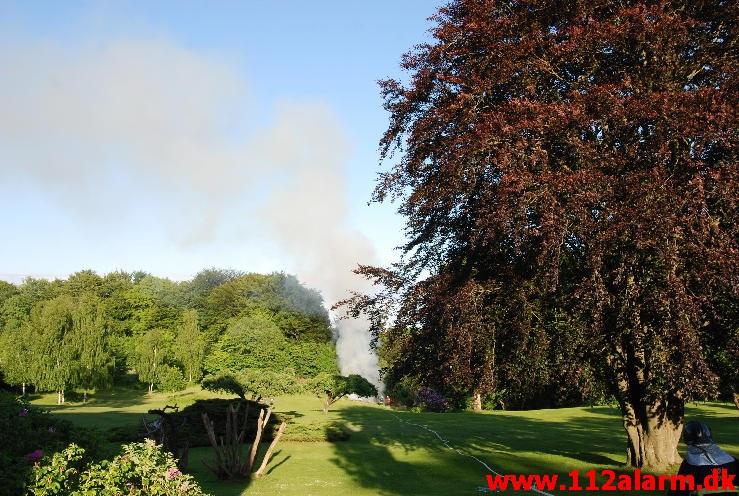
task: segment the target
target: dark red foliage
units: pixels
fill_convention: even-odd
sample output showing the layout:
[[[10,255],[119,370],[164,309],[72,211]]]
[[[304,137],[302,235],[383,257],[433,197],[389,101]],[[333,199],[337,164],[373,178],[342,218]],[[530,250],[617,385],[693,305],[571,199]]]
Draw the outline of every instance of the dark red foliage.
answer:
[[[393,80],[380,82],[391,122],[381,144],[385,159],[397,156],[397,163],[380,178],[374,200],[396,199],[407,221],[404,257],[389,270],[366,267],[358,269],[382,288],[378,295],[357,295],[348,302],[355,312],[368,312],[378,333],[388,327],[388,343],[398,351],[390,374],[417,374],[428,384],[483,393],[501,387],[536,387],[550,373],[552,346],[571,333],[561,365],[565,376],[575,381],[585,361],[608,382],[630,421],[648,430],[646,418],[666,418],[679,427],[684,400],[712,393],[716,381],[703,352],[715,337],[737,327],[736,313],[719,311],[728,302],[735,309],[739,279],[737,132],[737,1],[537,1],[457,0],[437,13],[433,44],[418,46],[402,60],[411,77],[407,84]],[[631,463],[663,464],[636,452]]]

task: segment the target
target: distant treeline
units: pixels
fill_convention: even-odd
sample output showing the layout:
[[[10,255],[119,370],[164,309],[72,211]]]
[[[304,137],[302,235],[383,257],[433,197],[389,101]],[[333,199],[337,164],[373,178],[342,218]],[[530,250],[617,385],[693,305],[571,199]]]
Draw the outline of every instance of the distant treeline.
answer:
[[[178,390],[210,373],[241,372],[250,369],[288,375],[297,380],[304,380],[322,373],[337,373],[337,365],[330,320],[319,293],[300,284],[294,276],[276,272],[269,275],[212,269],[199,272],[191,281],[176,282],[141,272],[114,272],[102,276],[88,270],[78,272],[63,280],[27,279],[17,286],[0,280],[0,370],[3,383],[25,389],[29,386],[41,391],[56,391],[60,402],[64,402],[64,392],[73,389],[89,390],[129,381],[134,377],[150,389]]]

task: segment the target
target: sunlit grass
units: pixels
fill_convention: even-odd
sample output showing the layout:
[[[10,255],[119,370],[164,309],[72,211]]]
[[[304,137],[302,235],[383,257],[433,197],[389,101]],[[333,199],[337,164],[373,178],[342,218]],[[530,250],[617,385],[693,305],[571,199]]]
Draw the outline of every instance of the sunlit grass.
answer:
[[[211,457],[209,448],[192,449],[190,455],[190,469],[206,489],[215,495],[280,495],[284,494],[356,496],[371,495],[474,495],[485,487],[486,469],[475,461],[447,449],[428,431],[399,420],[428,426],[450,441],[454,446],[474,455],[499,472],[510,473],[556,472],[564,474],[574,469],[583,471],[607,468],[624,471],[625,441],[617,411],[606,407],[510,412],[497,411],[478,414],[467,412],[440,414],[399,412],[377,405],[342,400],[327,414],[322,413],[319,399],[309,396],[277,397],[275,410],[291,418],[291,424],[317,425],[344,424],[354,432],[350,440],[336,443],[283,441],[279,446],[266,477],[252,482],[226,482],[215,479],[202,464],[202,459]],[[214,397],[212,393],[193,388],[175,395],[155,394],[149,397],[145,391],[115,390],[91,395],[88,404],[74,402],[57,408],[55,395],[43,395],[33,401],[76,423],[103,429],[139,422],[148,409],[176,403],[182,408],[199,398]],[[704,420],[712,427],[719,442],[730,453],[739,454],[739,413],[732,404],[713,404],[689,406],[687,417]],[[651,494],[631,492],[623,494]]]

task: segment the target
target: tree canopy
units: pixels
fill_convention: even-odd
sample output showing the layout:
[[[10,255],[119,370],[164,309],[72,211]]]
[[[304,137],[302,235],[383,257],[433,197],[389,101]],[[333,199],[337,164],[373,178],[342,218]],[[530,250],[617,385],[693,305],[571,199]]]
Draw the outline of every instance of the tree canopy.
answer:
[[[408,81],[386,80],[380,83],[391,122],[381,142],[383,157],[395,163],[381,175],[373,198],[377,201],[395,200],[406,219],[406,240],[399,262],[388,268],[362,266],[357,270],[384,288],[376,295],[356,295],[348,302],[355,313],[366,312],[393,351],[388,377],[417,376],[428,385],[466,394],[493,392],[512,383],[521,392],[551,386],[553,374],[579,384],[600,380],[621,405],[631,465],[659,467],[675,462],[685,400],[715,395],[718,369],[707,349],[720,350],[739,323],[736,312],[739,271],[737,152],[738,148],[736,26],[737,3],[720,1],[550,1],[454,0],[434,16],[433,41],[406,54],[401,65],[409,74]]]
[[[120,381],[131,373],[151,391],[157,388],[172,390],[201,379],[204,374],[230,373],[259,379],[250,391],[256,393],[269,391],[272,383],[284,383],[288,380],[273,374],[291,374],[291,381],[307,380],[321,372],[336,373],[337,367],[332,328],[320,294],[300,284],[294,276],[283,274],[245,274],[230,270],[208,269],[196,275],[191,281],[177,282],[144,273],[115,272],[101,276],[89,270],[74,273],[65,280],[28,279],[18,285],[0,283],[0,370],[6,383],[22,386],[31,385],[40,390],[56,390],[63,401],[63,390],[72,388],[95,389]]]
[[[322,373],[317,375],[309,381],[308,388],[320,398],[323,398],[323,411],[327,412],[331,405],[348,395],[355,394],[361,397],[373,397],[377,396],[378,392],[375,386],[362,376],[355,374],[344,376],[337,374]]]

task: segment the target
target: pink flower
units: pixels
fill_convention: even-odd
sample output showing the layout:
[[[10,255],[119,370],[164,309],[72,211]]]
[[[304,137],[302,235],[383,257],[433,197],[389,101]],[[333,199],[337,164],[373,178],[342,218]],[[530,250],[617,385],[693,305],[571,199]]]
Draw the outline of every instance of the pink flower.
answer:
[[[167,474],[167,479],[169,480],[173,480],[181,474],[180,470],[174,467],[172,467],[168,469]]]
[[[29,453],[24,457],[28,460],[34,462],[40,460],[43,456],[43,450],[39,449],[38,449],[34,451]]]

